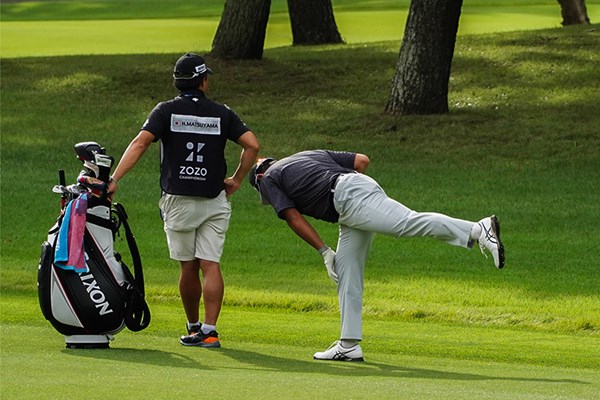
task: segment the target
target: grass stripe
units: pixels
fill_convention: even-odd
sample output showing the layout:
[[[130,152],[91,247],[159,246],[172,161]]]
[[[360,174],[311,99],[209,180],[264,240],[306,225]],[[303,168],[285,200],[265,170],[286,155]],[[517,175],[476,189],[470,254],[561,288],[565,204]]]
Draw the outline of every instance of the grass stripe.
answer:
[[[0,23],[2,38],[0,49],[3,58],[87,54],[133,54],[181,52],[191,50],[204,52],[210,49],[220,16],[200,18],[112,20],[62,21],[4,21]],[[560,26],[560,19],[555,6],[518,8],[513,11],[500,9],[489,10],[463,11],[458,34],[474,34],[531,29],[551,28]],[[405,10],[379,11],[341,11],[336,13],[336,22],[345,41],[352,44],[388,40],[401,40],[407,15]],[[265,45],[265,49],[290,45],[292,38],[287,13],[274,13],[270,17]],[[587,7],[591,18],[600,15],[600,5]]]

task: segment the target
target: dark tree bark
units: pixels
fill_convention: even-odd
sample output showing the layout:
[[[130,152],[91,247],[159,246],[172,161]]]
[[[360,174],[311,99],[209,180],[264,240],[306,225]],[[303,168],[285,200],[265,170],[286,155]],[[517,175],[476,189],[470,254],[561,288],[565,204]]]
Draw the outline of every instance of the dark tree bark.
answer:
[[[384,111],[389,114],[442,114],[448,112],[448,86],[452,61],[462,4],[462,0],[412,0],[394,77],[390,96]]]
[[[585,0],[557,0],[561,7],[561,13],[563,20],[561,23],[562,25],[589,24],[590,20],[587,13],[587,9],[585,4]]]
[[[306,45],[325,44],[344,43],[336,25],[331,0],[288,0],[288,9],[291,23],[294,45]]]
[[[261,59],[263,52],[267,26],[270,10],[271,0],[226,0],[223,13],[213,41],[211,55],[218,58],[229,59]]]

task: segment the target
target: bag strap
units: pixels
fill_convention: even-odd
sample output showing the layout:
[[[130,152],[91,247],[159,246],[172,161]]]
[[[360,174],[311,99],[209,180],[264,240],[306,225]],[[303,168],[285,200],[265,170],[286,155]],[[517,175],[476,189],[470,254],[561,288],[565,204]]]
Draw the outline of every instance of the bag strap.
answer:
[[[118,227],[115,223],[115,222],[110,219],[106,219],[92,214],[87,214],[86,217],[86,222],[88,222],[92,224],[97,225],[110,230],[115,234],[118,229]]]
[[[151,317],[150,311],[143,294],[135,283],[135,279],[125,264],[121,262],[126,277],[131,283],[125,293],[125,299],[124,316],[125,324],[129,330],[136,332],[144,329],[149,325]]]
[[[128,245],[130,250],[134,268],[134,281],[143,295],[145,295],[144,286],[144,281],[142,265],[138,247],[133,233],[127,221],[128,216],[123,205],[119,203],[114,203],[113,206],[119,217],[120,222],[124,226]]]
[[[130,298],[127,299],[125,320],[128,328],[133,331],[138,331],[147,327],[150,322],[150,312],[145,299],[145,294],[143,270],[138,247],[135,238],[127,220],[128,216],[123,205],[119,203],[114,203],[113,208],[116,212],[119,218],[120,223],[124,226],[127,240],[133,263],[134,269],[134,277],[124,264],[124,270],[133,288],[130,294]]]

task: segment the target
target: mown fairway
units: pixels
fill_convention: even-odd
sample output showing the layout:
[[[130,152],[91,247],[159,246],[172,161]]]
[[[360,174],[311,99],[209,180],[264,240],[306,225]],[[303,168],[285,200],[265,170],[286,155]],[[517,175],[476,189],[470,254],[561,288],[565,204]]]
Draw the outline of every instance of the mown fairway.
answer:
[[[109,351],[64,350],[64,340],[42,316],[37,303],[36,276],[40,245],[58,214],[59,198],[50,192],[62,167],[71,182],[81,170],[72,146],[79,141],[96,140],[118,159],[156,102],[176,95],[168,79],[180,51],[113,51],[111,55],[41,56],[36,52],[6,55],[4,10],[28,6],[24,3],[2,3],[1,214],[1,399],[139,398],[169,399],[194,396],[228,399],[596,399],[600,390],[600,196],[600,74],[600,26],[458,36],[450,85],[450,114],[442,116],[392,117],[382,115],[398,52],[399,39],[341,46],[268,48],[262,61],[207,61],[214,70],[208,96],[233,107],[260,138],[263,154],[279,157],[304,149],[326,148],[364,152],[373,159],[368,173],[379,181],[390,195],[416,210],[441,212],[470,220],[498,213],[507,250],[507,267],[500,272],[476,250],[469,252],[424,239],[398,240],[377,236],[366,270],[364,364],[318,363],[311,356],[338,337],[337,296],[319,257],[258,201],[257,194],[247,184],[231,199],[234,211],[222,264],[226,285],[225,306],[218,325],[224,348],[214,351],[184,348],[177,341],[185,322],[177,291],[177,265],[169,260],[156,204],[159,196],[157,180],[158,145],[153,147],[134,171],[124,179],[117,199],[127,207],[145,267],[147,295],[154,320],[145,332],[119,332]],[[39,2],[28,23],[11,14],[14,29],[57,19],[55,2]],[[386,10],[375,4],[339,1],[340,10],[368,15]],[[315,226],[330,245],[336,244],[337,226],[318,222]],[[71,15],[67,8],[96,2],[62,3],[62,15]],[[238,160],[237,146],[228,149],[230,167]],[[69,19],[79,24],[85,13],[82,7]],[[27,35],[22,34],[23,45],[11,41],[11,48],[28,48]],[[123,236],[114,244],[119,251],[127,247]],[[159,3],[148,2],[146,19]],[[218,1],[210,1],[206,9],[219,10]],[[285,13],[283,2],[274,2],[275,9]],[[554,18],[559,21],[559,7],[553,4]],[[86,46],[73,36],[73,46]],[[174,1],[170,10],[186,6]]]
[[[118,1],[114,0],[82,0],[65,2],[55,1],[19,1],[0,4],[2,16],[2,39],[0,46],[2,57],[15,57],[90,54],[124,54],[169,53],[210,49],[223,8],[223,0],[202,0],[198,2],[147,0],[142,8],[137,0]],[[560,9],[556,3],[545,0],[475,0],[464,2],[459,30],[459,34],[471,34],[560,27]],[[334,5],[336,22],[345,41],[352,44],[388,40],[401,41],[409,4],[409,0],[335,0]],[[273,0],[270,15],[265,46],[271,48],[290,45],[292,39],[286,0]],[[587,0],[588,16],[593,21],[600,19],[600,0]]]

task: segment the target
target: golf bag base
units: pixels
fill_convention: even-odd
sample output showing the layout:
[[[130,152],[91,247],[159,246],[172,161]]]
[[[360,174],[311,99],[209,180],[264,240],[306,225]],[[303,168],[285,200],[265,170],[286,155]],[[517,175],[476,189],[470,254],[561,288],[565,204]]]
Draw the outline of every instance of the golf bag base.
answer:
[[[109,348],[109,342],[113,339],[112,335],[72,335],[70,336],[65,336],[66,348],[75,349],[104,349]]]

